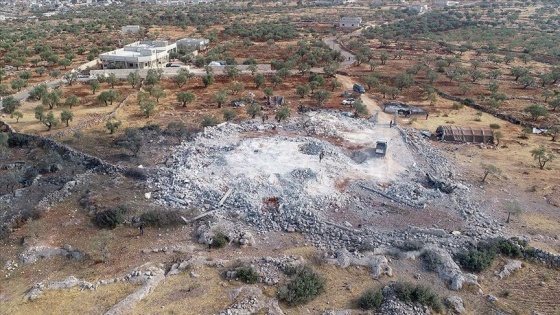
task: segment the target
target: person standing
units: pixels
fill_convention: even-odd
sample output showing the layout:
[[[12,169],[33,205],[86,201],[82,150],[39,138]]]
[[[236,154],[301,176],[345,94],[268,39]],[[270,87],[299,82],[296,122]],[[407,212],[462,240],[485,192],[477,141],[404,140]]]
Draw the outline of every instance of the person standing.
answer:
[[[320,162],[321,162],[324,156],[324,150],[321,150],[320,155],[319,153],[319,158]]]
[[[390,128],[392,128],[393,122],[391,119],[390,124]]]

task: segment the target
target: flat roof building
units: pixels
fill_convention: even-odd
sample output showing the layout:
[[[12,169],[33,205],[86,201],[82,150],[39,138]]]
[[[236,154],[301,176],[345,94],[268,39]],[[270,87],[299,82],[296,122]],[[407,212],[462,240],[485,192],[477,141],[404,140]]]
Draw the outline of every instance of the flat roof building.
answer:
[[[363,20],[359,17],[342,17],[339,22],[339,27],[352,28],[359,28],[362,21]]]
[[[126,34],[130,33],[135,34],[139,32],[140,30],[140,26],[138,25],[126,25],[128,26],[124,26],[121,28],[121,32],[124,34]]]
[[[209,40],[204,38],[184,38],[182,39],[181,39],[176,42],[177,46],[177,48],[181,49],[182,48],[190,51],[197,50],[205,50],[209,44]]]
[[[176,43],[170,44],[166,41],[138,41],[123,47],[123,48],[100,54],[99,58],[101,61],[103,69],[109,68],[124,69],[138,69],[160,67],[158,66],[169,61],[169,56],[170,52],[175,51],[177,47]]]

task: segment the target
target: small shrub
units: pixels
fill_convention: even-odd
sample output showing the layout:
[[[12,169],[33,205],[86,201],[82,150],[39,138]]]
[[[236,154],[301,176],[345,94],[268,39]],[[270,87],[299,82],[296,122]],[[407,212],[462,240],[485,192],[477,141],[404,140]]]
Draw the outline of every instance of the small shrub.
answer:
[[[239,280],[248,284],[253,284],[257,282],[259,276],[257,272],[251,267],[242,267],[236,270],[236,276]]]
[[[536,258],[538,256],[538,252],[535,248],[531,247],[530,247],[526,249],[525,248],[524,253],[525,257],[530,258]]]
[[[123,205],[118,207],[96,213],[92,218],[93,223],[100,228],[105,228],[112,229],[116,228],[120,224],[124,223],[127,210]]]
[[[442,262],[440,257],[437,253],[430,250],[427,250],[422,253],[421,258],[423,262],[424,268],[429,271],[435,271],[437,268]]]
[[[496,256],[495,252],[491,251],[480,250],[475,248],[469,250],[458,253],[455,258],[461,267],[466,270],[472,272],[481,272],[487,269],[491,265],[494,260]]]
[[[500,125],[495,123],[493,123],[488,126],[492,129],[500,129]]]
[[[176,210],[175,211],[155,210],[151,210],[145,212],[140,215],[140,219],[142,223],[146,226],[153,226],[158,227],[169,226],[178,224],[182,221],[180,212]]]
[[[383,300],[383,295],[380,289],[372,289],[374,288],[366,290],[359,299],[358,303],[360,307],[364,310],[372,310],[378,308],[381,304]]]
[[[142,131],[160,131],[161,129],[159,124],[151,123],[153,124],[146,124],[144,127],[138,128]]]
[[[201,125],[203,127],[213,126],[217,125],[218,121],[216,117],[214,116],[210,116],[206,115],[208,116],[204,116],[202,120]]]
[[[123,174],[125,177],[137,180],[143,181],[147,180],[148,177],[146,172],[144,169],[136,168],[128,168],[124,170]]]
[[[510,291],[506,290],[504,290],[503,292],[502,290],[501,296],[505,298],[509,297],[510,295]]]
[[[280,287],[278,291],[278,298],[283,301],[292,306],[306,303],[312,300],[325,291],[325,280],[318,274],[308,266],[300,266],[287,271],[285,271],[292,275],[291,280],[286,284]]]
[[[491,246],[494,251],[506,256],[514,258],[521,257],[522,255],[522,246],[513,240],[501,238],[497,238],[489,241],[489,245]]]
[[[424,244],[422,242],[414,240],[406,240],[399,246],[398,246],[401,250],[408,251],[414,251],[422,249],[424,246]]]
[[[404,302],[411,303],[418,303],[422,305],[430,307],[437,312],[442,312],[443,306],[439,298],[429,287],[421,285],[414,285],[409,283],[403,282],[397,282],[393,287],[395,293],[398,299]]]
[[[225,247],[228,243],[228,238],[223,232],[219,231],[214,234],[214,235],[211,246],[213,248],[221,248]]]
[[[28,146],[30,141],[28,137],[20,134],[15,133],[11,134],[7,142],[8,146],[11,147],[24,147]]]

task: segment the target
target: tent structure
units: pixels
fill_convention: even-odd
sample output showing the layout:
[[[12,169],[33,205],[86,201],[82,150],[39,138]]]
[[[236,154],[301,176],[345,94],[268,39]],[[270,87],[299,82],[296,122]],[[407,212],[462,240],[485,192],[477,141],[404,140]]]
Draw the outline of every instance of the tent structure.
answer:
[[[494,132],[492,129],[483,127],[468,127],[454,126],[448,125],[446,126],[439,126],[436,130],[436,135],[439,140],[444,141],[455,142],[478,143],[494,143]]]

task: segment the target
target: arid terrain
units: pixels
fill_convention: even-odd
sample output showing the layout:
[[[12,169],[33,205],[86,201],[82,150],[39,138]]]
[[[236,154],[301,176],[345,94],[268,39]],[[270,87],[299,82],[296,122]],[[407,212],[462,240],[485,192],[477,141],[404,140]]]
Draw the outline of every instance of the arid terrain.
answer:
[[[358,1],[342,5],[301,2],[215,3],[181,6],[127,4],[75,9],[45,19],[37,8],[28,12],[40,18],[4,21],[0,26],[0,88],[2,99],[0,133],[0,314],[560,314],[560,108],[560,21],[557,1],[511,2],[470,2],[444,7],[429,2],[427,12],[415,5]],[[180,70],[161,67],[136,76],[112,68],[99,75],[98,55],[137,40],[177,40],[184,37],[209,38],[210,46],[195,53],[179,50],[169,57],[184,66]],[[493,132],[491,142],[438,141],[436,128],[447,125]],[[361,16],[361,26],[348,28],[337,26],[341,16]],[[121,25],[141,25],[138,34],[120,34]],[[208,67],[211,61],[222,61],[227,65]],[[379,142],[386,143],[386,153],[380,152]],[[364,86],[364,93],[357,92],[356,83]],[[391,106],[405,109],[395,115]]]

